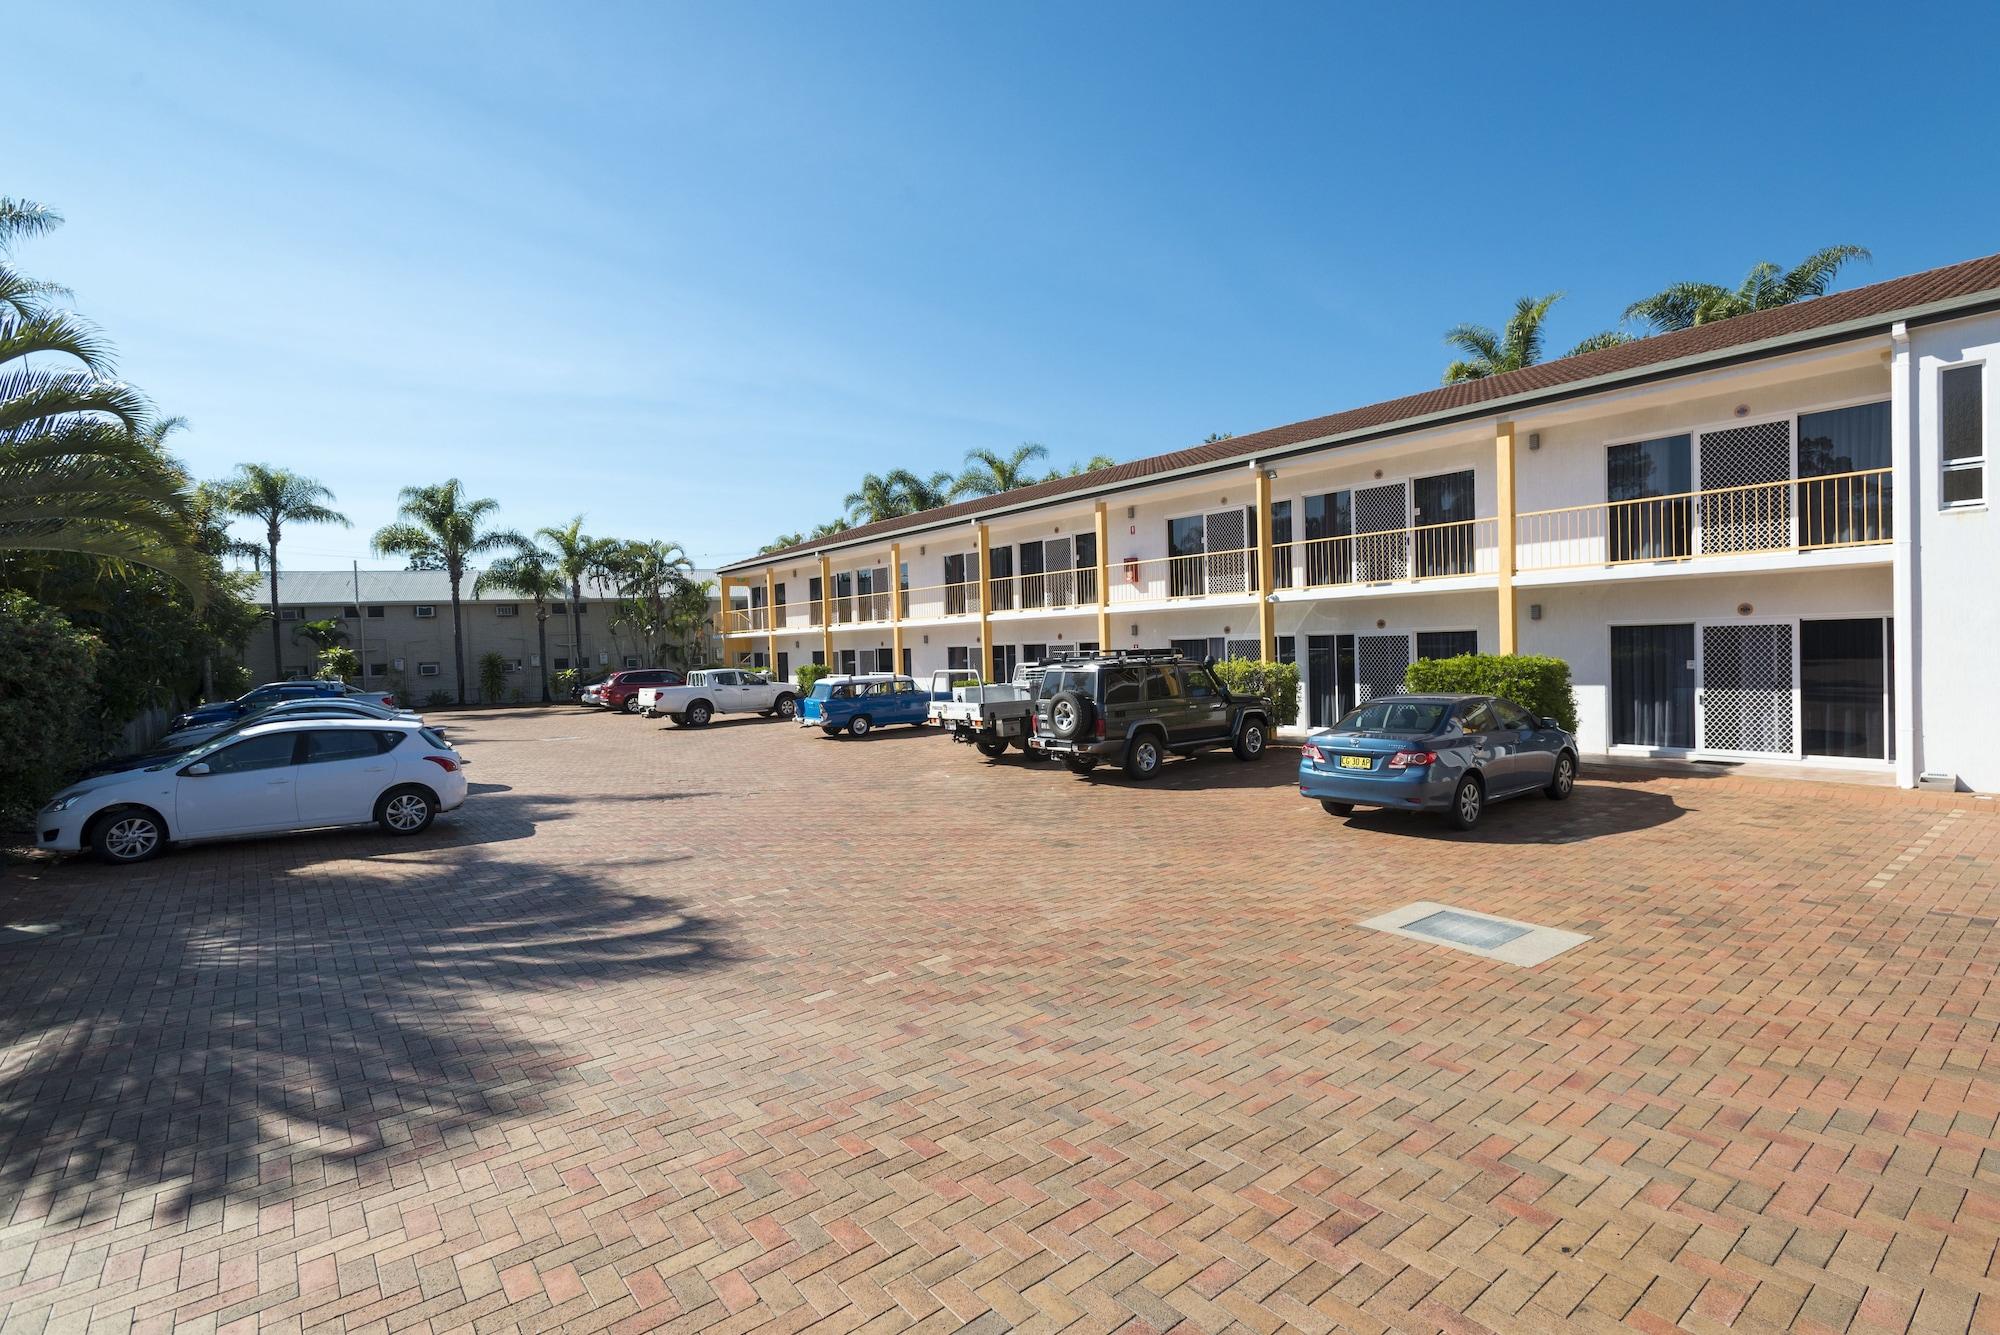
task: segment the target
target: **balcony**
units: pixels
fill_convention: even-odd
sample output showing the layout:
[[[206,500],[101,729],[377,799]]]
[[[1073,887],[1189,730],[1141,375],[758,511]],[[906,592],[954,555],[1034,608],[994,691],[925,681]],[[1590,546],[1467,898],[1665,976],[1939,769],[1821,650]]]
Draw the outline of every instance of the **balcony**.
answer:
[[[1415,582],[1460,577],[1498,574],[1498,519],[1486,518],[1307,539],[1273,545],[1276,588],[1307,590]]]
[[[1094,566],[997,577],[989,581],[989,609],[991,613],[1014,612],[1061,611],[1095,608],[1097,599],[1097,572]]]
[[[1521,572],[1574,570],[1731,557],[1803,553],[1886,545],[1892,540],[1892,469],[1882,468],[1811,477],[1697,490],[1669,495],[1528,512],[1517,517],[1516,569]]]

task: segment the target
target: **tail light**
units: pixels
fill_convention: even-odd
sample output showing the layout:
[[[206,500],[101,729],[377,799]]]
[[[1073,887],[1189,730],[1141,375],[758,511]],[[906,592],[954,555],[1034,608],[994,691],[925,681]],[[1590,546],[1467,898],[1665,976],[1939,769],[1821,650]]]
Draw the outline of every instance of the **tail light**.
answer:
[[[385,694],[382,700],[383,707],[396,707],[397,703],[395,696],[392,694]]]
[[[1326,759],[1317,746],[1311,743],[1307,743],[1302,746],[1302,757],[1316,763],[1321,763]]]
[[[1094,735],[1097,739],[1101,740],[1106,737],[1106,721],[1101,715],[1095,720]]]
[[[451,757],[432,755],[428,755],[422,758],[438,766],[446,772],[457,772],[459,768],[458,763]]]
[[[1390,757],[1387,763],[1388,768],[1396,769],[1426,766],[1435,763],[1438,758],[1434,751],[1399,751]]]

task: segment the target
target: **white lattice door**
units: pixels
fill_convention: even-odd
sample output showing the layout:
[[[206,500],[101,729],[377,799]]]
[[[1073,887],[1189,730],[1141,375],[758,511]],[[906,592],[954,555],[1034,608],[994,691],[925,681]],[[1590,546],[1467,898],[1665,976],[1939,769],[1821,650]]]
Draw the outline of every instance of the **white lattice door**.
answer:
[[[1075,577],[1072,567],[1070,539],[1064,538],[1044,541],[1044,585],[1046,592],[1046,605],[1052,607],[1068,607],[1075,603]]]
[[[1698,453],[1700,494],[1697,507],[1701,551],[1708,553],[1768,551],[1792,547],[1792,487],[1783,484],[1791,479],[1792,449],[1790,420],[1780,420],[1701,433]]]
[[[1796,755],[1798,751],[1795,628],[1790,622],[1736,622],[1701,626],[1697,748],[1704,750],[1747,754]]]
[[[1404,579],[1409,576],[1408,530],[1410,519],[1406,486],[1401,482],[1355,489],[1353,495],[1353,537],[1355,581],[1364,583]]]
[[[1240,508],[1206,514],[1205,520],[1207,580],[1206,591],[1211,594],[1248,592],[1249,587],[1249,565],[1245,549],[1247,545],[1245,514]]]
[[[1411,637],[1406,634],[1360,635],[1356,637],[1355,705],[1383,696],[1401,693],[1404,689],[1406,673],[1412,662]]]

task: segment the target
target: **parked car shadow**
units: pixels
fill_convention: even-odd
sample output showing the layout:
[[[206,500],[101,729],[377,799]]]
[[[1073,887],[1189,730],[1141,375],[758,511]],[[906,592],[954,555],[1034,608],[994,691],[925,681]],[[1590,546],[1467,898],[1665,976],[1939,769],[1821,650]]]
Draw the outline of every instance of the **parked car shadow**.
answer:
[[[1681,818],[1686,812],[1669,794],[1586,781],[1578,784],[1568,801],[1555,803],[1534,792],[1489,805],[1472,831],[1455,831],[1436,813],[1360,808],[1348,817],[1323,817],[1331,825],[1413,839],[1472,843],[1562,845],[1654,828]]]
[[[477,841],[452,847],[450,858],[373,864],[350,849],[337,876],[323,870],[325,839],[267,840],[223,875],[190,875],[197,852],[123,870],[114,882],[89,864],[47,864],[0,873],[0,920],[62,921],[64,930],[8,951],[0,986],[0,1219],[108,1220],[141,1190],[166,1214],[219,1225],[223,1193],[240,1202],[267,1202],[419,1157],[480,1127],[562,1106],[564,1073],[579,1055],[544,1028],[511,1024],[506,1010],[534,1011],[539,995],[635,980],[660,980],[730,965],[735,953],[718,926],[665,895],[627,893],[587,867],[494,857]]]

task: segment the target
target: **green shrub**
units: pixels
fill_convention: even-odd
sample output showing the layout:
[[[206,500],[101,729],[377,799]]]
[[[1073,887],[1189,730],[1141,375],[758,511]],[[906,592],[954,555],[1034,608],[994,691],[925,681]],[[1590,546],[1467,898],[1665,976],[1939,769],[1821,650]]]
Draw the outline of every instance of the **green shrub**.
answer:
[[[561,697],[568,697],[578,684],[580,677],[577,669],[566,668],[554,672],[551,677],[551,692]]]
[[[1290,726],[1296,724],[1298,717],[1300,675],[1296,664],[1229,659],[1216,662],[1213,670],[1232,694],[1263,695],[1272,700],[1275,726]]]
[[[499,652],[488,652],[479,659],[480,696],[482,703],[498,703],[502,698],[506,687],[507,661]]]
[[[1491,695],[1508,699],[1538,717],[1554,717],[1564,728],[1573,732],[1577,726],[1577,709],[1567,662],[1548,656],[1468,654],[1450,658],[1418,660],[1407,670],[1405,684],[1408,691],[1422,693]]]
[[[361,674],[361,664],[358,656],[353,650],[343,647],[335,647],[321,650],[318,656],[317,676],[323,680],[336,680],[350,683]]]
[[[101,643],[49,608],[19,593],[0,594],[0,830],[24,825],[43,802],[82,765],[94,759],[108,739],[93,704],[97,698],[97,664],[103,651]]]
[[[253,684],[249,666],[241,663],[217,664],[214,671],[215,698],[219,700],[233,699],[247,692]]]
[[[796,675],[801,694],[809,694],[819,679],[829,674],[830,668],[827,664],[809,662],[799,666]]]
[[[430,709],[450,708],[454,703],[454,698],[450,692],[439,689],[428,693],[424,701],[424,707]]]

